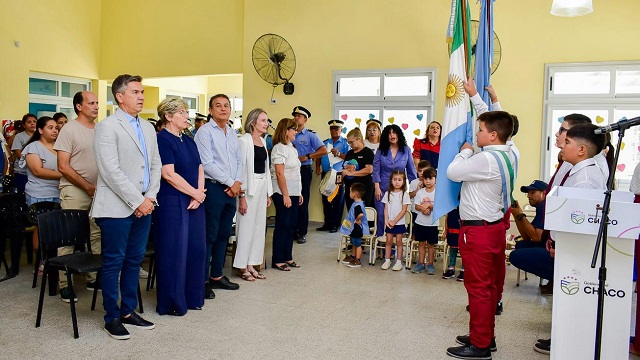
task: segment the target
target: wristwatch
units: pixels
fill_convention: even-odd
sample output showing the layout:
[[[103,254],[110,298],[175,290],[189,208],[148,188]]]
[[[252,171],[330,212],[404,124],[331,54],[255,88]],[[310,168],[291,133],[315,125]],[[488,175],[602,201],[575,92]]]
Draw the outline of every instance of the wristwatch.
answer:
[[[521,220],[527,216],[525,213],[522,213],[516,216],[516,220],[519,220],[517,221]]]
[[[310,161],[311,157],[311,153],[307,153],[309,154],[306,154],[306,156]]]
[[[241,193],[237,196],[240,198],[242,198],[246,197],[246,194],[245,193]]]

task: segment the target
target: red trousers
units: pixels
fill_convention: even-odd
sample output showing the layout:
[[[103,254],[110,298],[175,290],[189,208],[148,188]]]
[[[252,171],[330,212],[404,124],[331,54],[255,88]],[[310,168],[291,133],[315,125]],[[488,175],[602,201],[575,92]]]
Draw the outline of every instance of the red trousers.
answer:
[[[502,222],[494,225],[474,226],[462,226],[460,231],[459,246],[465,269],[464,284],[468,294],[468,298],[470,318],[469,326],[470,342],[478,348],[488,348],[494,335],[496,306],[504,284],[506,268],[505,258],[506,236],[505,224]]]
[[[633,345],[636,350],[640,348],[640,307],[638,307],[640,304],[640,297],[637,297],[636,315],[635,332],[635,336],[634,340]],[[636,271],[640,273],[640,239],[637,239],[635,245],[635,260],[634,258],[635,263]],[[634,203],[640,203],[640,195],[635,195]]]

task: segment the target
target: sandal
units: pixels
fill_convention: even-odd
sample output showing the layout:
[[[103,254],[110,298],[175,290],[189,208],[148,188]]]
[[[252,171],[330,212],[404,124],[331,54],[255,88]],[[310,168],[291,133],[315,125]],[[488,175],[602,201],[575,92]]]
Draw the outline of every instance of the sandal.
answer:
[[[255,279],[249,271],[245,271],[245,272],[240,275],[240,276],[243,280],[251,282],[256,280]]]
[[[249,271],[254,278],[257,279],[266,279],[266,276],[263,274],[259,272],[254,269],[249,270]]]
[[[300,264],[299,266],[295,261],[290,261],[292,262],[286,262],[286,264],[290,267],[296,268],[300,268]]]
[[[285,263],[281,265],[277,265],[274,263],[273,265],[272,263],[272,268],[279,269],[277,270],[284,271],[290,271],[290,269],[286,263]]]

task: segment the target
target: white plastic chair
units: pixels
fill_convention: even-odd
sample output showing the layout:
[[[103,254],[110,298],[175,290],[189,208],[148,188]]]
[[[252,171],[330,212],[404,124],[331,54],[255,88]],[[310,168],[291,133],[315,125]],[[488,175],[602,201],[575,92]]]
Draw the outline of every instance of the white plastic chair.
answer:
[[[404,219],[405,225],[408,230],[402,237],[402,244],[405,256],[404,260],[406,264],[406,255],[408,252],[408,244],[412,236],[413,226],[408,225],[412,223],[412,214],[408,209],[405,214]],[[375,236],[374,241],[373,252],[377,253],[379,249],[385,250],[386,244],[386,234],[382,235],[384,236],[376,237]],[[375,262],[376,258],[372,258],[372,266]],[[396,253],[397,255],[397,248]]]
[[[366,207],[365,210],[366,216],[369,221],[373,220],[373,227],[370,227],[369,235],[364,235],[362,239],[362,248],[369,248],[369,264],[373,266],[373,244],[377,227],[377,211],[372,207]],[[340,261],[344,251],[344,256],[348,255],[347,247],[350,242],[350,236],[342,234],[340,238],[337,261]]]
[[[435,253],[434,256],[434,262],[438,257],[442,257],[444,260],[444,270],[446,270],[446,256],[445,258],[446,250],[446,239],[443,238],[443,234],[444,230],[442,227],[438,227],[438,240],[437,244],[434,244]],[[421,259],[417,259],[419,252],[419,241],[414,240],[410,240],[407,247],[407,251],[405,264],[405,268],[409,270],[415,256],[417,261]],[[421,260],[426,263],[426,258]],[[425,254],[425,256],[428,256],[428,250]]]

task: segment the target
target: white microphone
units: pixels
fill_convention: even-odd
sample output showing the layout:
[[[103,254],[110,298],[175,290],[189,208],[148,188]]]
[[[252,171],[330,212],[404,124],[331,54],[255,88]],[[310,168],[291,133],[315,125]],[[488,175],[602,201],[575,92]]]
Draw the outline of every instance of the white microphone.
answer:
[[[603,134],[608,133],[622,129],[626,130],[627,129],[634,126],[640,125],[640,116],[635,118],[629,119],[623,118],[619,121],[615,123],[605,126],[599,128],[594,130],[595,134]]]

